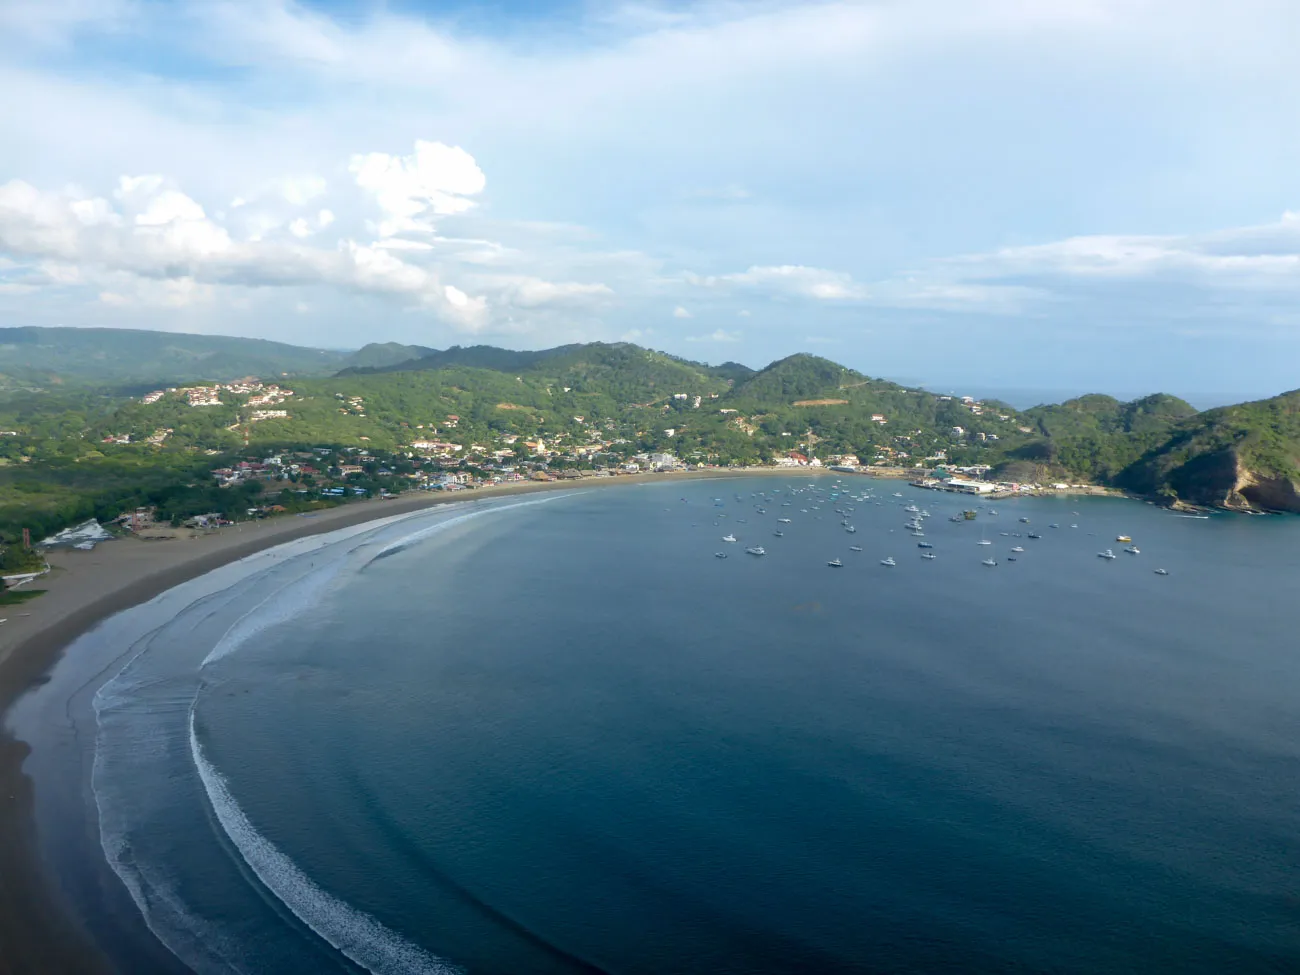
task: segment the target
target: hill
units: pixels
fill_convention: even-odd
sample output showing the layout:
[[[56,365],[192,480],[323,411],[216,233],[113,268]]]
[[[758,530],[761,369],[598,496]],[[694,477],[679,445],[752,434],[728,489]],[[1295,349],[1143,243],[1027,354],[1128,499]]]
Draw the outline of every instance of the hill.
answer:
[[[1211,410],[1180,422],[1165,441],[1144,454],[1117,477],[1119,485],[1140,493],[1198,505],[1300,512],[1300,389],[1269,399]]]
[[[69,381],[101,384],[124,383],[175,383],[199,379],[228,380],[245,376],[320,375],[335,371],[344,358],[341,353],[301,347],[260,339],[120,329],[57,327],[0,328],[0,373],[9,378],[8,386],[51,385]]]
[[[394,342],[370,343],[350,354],[340,364],[343,370],[367,370],[391,367],[434,355],[436,350],[422,346],[406,345]]]

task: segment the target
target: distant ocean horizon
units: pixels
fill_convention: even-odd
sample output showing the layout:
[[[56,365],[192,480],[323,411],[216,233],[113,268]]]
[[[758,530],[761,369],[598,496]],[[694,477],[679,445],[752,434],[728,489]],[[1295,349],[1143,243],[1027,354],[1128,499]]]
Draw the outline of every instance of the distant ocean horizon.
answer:
[[[291,542],[187,583],[83,636],[27,708],[59,707],[71,690],[76,742],[35,764],[47,853],[97,930],[111,927],[75,816],[78,790],[44,790],[42,766],[89,746],[89,817],[120,900],[193,972],[609,973],[613,975],[1047,971],[1279,972],[1300,970],[1293,883],[1299,855],[1300,657],[1292,649],[1300,611],[1288,600],[1300,519],[1218,515],[1201,521],[1121,498],[1024,498],[981,506],[974,522],[955,516],[973,501],[863,477],[772,476],[656,483],[452,505]],[[85,685],[86,662],[105,662],[98,684]],[[1117,535],[1133,535],[1141,554],[1123,553]],[[919,541],[904,525],[925,511]]]
[[[1061,403],[1067,400],[1091,393],[1100,393],[1127,402],[1159,392],[1177,396],[1201,411],[1238,403],[1263,399],[1279,394],[1285,390],[1261,393],[1232,392],[1181,392],[1176,390],[1155,388],[1140,390],[1111,389],[1094,387],[1032,387],[968,385],[951,385],[939,383],[897,379],[900,384],[919,387],[940,395],[968,395],[980,399],[997,399],[1019,410],[1024,410],[1040,405]]]

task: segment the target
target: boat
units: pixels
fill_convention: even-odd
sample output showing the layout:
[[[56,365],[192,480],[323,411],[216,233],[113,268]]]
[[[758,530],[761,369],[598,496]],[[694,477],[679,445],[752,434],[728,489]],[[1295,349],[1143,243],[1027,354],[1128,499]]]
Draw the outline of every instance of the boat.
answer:
[[[1121,534],[1117,536],[1115,540],[1122,543],[1131,543],[1132,539],[1130,536]]]
[[[1108,549],[1103,552],[1098,553],[1098,557],[1103,559],[1112,560],[1116,558],[1116,557],[1111,549]]]
[[[1015,546],[1010,550],[1014,553],[1022,553],[1026,550],[1020,546]]]
[[[992,545],[993,544],[990,540],[986,539],[981,539],[978,543],[979,545],[984,546]]]
[[[851,551],[859,552],[863,551],[862,546],[850,546]]]
[[[1012,562],[1017,561],[1016,556],[1012,555],[1008,555],[1006,560]]]
[[[1019,521],[1026,524],[1030,523],[1030,519],[1027,517],[1021,517],[1020,516]]]
[[[908,505],[903,509],[910,513],[918,513],[919,515],[920,510],[917,506],[913,505]]]
[[[1202,520],[1208,520],[1210,516],[1206,515],[1200,515],[1183,514],[1177,516],[1185,519]]]
[[[923,542],[925,541],[917,543],[918,548],[926,549],[933,548],[933,544],[929,542]]]
[[[1056,523],[1054,523],[1049,525],[1049,528],[1055,529],[1059,529],[1060,525]]]
[[[791,523],[791,519],[787,518],[777,518],[778,523],[788,524]]]
[[[1132,554],[1135,555],[1140,554],[1140,551],[1136,545],[1130,545],[1123,550],[1128,554]]]
[[[722,537],[722,541],[729,543],[733,543],[737,542],[737,538],[732,534],[728,534]]]
[[[845,531],[848,533],[856,533],[856,528],[850,525],[845,527]]]
[[[774,532],[774,536],[777,537],[783,537],[783,532],[779,530],[778,530]]]
[[[728,557],[726,553],[722,552],[715,552],[715,558],[724,559]]]
[[[1072,523],[1070,526],[1071,529],[1077,529],[1078,527],[1077,523]]]
[[[1031,532],[1025,536],[1030,539],[1041,539],[1042,535]]]
[[[921,558],[934,560],[938,557],[933,553],[925,552],[921,554]]]
[[[764,548],[760,546],[756,546],[754,547],[750,547],[746,549],[746,553],[756,556],[764,556],[766,553]]]
[[[834,559],[827,562],[827,565],[831,567],[842,567],[843,565],[842,561],[838,559]]]
[[[1167,570],[1163,568],[1158,568],[1154,570],[1155,574],[1167,576],[1169,574]]]
[[[898,498],[902,498],[905,496],[900,492],[895,492],[892,497]]]
[[[991,567],[995,567],[998,563],[994,559],[990,558],[982,561],[982,565]]]
[[[892,557],[888,557],[880,561],[881,565],[893,567],[896,566],[896,561]]]

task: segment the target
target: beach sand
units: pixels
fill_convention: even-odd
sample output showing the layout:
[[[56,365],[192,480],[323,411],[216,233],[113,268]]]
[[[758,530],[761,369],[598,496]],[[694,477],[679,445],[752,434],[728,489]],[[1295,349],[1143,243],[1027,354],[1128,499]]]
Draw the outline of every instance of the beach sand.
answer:
[[[790,474],[785,470],[751,469],[747,471],[708,471],[519,483],[499,487],[359,502],[303,516],[288,516],[229,527],[198,537],[148,541],[130,538],[106,542],[89,551],[57,550],[48,555],[53,571],[30,585],[46,593],[22,604],[0,609],[0,704],[0,719],[14,701],[37,683],[75,638],[112,614],[145,601],[167,589],[257,551],[287,541],[442,504],[540,491],[585,489],[617,485],[751,474]],[[82,929],[40,858],[33,807],[33,784],[22,768],[29,746],[0,729],[0,975],[112,972],[112,966]],[[816,473],[802,469],[795,477]]]

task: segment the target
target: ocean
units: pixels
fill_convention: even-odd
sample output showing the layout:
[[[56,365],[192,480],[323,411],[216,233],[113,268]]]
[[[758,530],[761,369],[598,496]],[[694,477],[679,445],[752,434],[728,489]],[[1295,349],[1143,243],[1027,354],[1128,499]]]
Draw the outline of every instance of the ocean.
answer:
[[[866,478],[788,475],[645,484],[449,506],[291,542],[182,585],[86,634],[13,716],[18,732],[66,708],[68,732],[32,757],[46,852],[93,930],[137,972],[169,965],[198,972],[550,973],[1035,972],[1292,972],[1300,970],[1300,733],[1297,577],[1300,519],[1222,515],[1196,520],[1136,502],[1091,497],[983,502]],[[921,539],[904,528],[909,503],[929,512]]]

